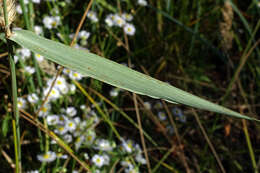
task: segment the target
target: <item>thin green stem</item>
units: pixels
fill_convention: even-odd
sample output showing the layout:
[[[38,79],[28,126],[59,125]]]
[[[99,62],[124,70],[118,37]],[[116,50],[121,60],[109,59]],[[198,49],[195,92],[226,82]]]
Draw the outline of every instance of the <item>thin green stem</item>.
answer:
[[[171,153],[175,150],[176,146],[172,146],[171,149],[170,149],[166,152],[162,158],[156,165],[152,170],[152,173],[158,172],[157,171],[160,166],[168,157]]]
[[[30,23],[30,28],[27,28],[33,30],[34,26],[34,10],[32,0],[29,0],[28,8],[28,12],[29,16],[28,18]]]
[[[16,126],[16,122],[14,118],[12,121],[13,130],[14,142],[14,144],[15,156],[18,156],[19,155],[18,148],[18,144],[16,138],[17,140]],[[16,172],[20,173],[18,172],[20,172],[19,169],[19,165],[18,167],[19,163],[19,157],[15,157],[15,162],[16,166],[15,165]]]
[[[36,70],[36,75],[38,83],[38,84],[40,87],[41,90],[43,85],[42,82],[42,81],[40,69],[37,60],[36,62],[36,58],[35,53],[32,53],[33,61],[34,66]],[[33,32],[34,28],[34,18],[35,14],[34,11],[33,4],[32,0],[30,0],[29,3],[28,9],[29,15],[30,24],[29,29],[27,25],[27,29],[32,30]]]
[[[8,24],[8,17],[6,4],[6,0],[4,0],[3,6],[4,12],[4,13],[5,26],[8,26],[9,22]]]
[[[259,20],[251,36],[250,40],[249,40],[247,45],[243,53],[243,55],[242,55],[238,66],[234,73],[234,74],[228,85],[225,95],[221,98],[221,101],[224,103],[228,97],[230,93],[232,88],[233,88],[233,86],[238,78],[241,71],[246,63],[246,62],[249,57],[248,53],[250,53],[250,47],[252,42],[253,44],[254,38],[256,34],[259,29],[260,25],[260,21]],[[257,42],[259,41],[256,41],[255,45],[257,45]]]
[[[49,150],[49,137],[47,133],[45,136],[46,140],[45,143],[46,141],[45,146],[45,152],[47,153]],[[48,131],[48,126],[46,118],[44,118],[43,122],[44,120],[44,124],[45,130],[46,128]]]
[[[121,140],[121,136],[120,135],[116,129],[113,124],[110,120],[108,116],[106,115],[105,114],[101,109],[99,106],[94,100],[85,90],[77,81],[74,80],[72,81],[80,90],[91,102],[96,108],[99,113],[100,113],[103,118],[105,122],[107,122],[109,126],[110,126],[112,130],[115,134],[118,139]]]
[[[24,2],[24,0],[19,0],[22,10],[25,23],[27,29],[28,28],[29,30],[30,27],[30,23],[28,15],[26,11],[26,6]]]
[[[200,18],[202,10],[201,9],[201,5],[200,0],[197,1],[197,7],[198,5],[197,9],[198,7],[197,11],[197,15],[196,17],[198,21],[198,23],[197,21],[194,29],[194,33],[198,33],[199,32],[199,28],[200,22],[198,19]],[[191,46],[189,50],[189,56],[191,56],[193,51],[194,46],[196,37],[194,36],[196,35],[192,35],[191,44]]]
[[[17,104],[17,85],[16,78],[15,65],[13,57],[13,50],[14,48],[12,42],[9,40],[7,40],[8,56],[11,74],[12,95],[13,109],[13,114],[12,118],[14,141],[15,158],[16,162],[16,172],[19,173],[21,172],[21,156],[20,135],[19,118],[19,114]],[[10,30],[9,26],[7,8],[6,4],[6,0],[4,0],[3,6],[4,10],[5,27],[6,37],[7,35],[7,34]]]
[[[15,154],[16,160],[18,160],[20,164],[16,164],[17,173],[21,172],[21,152],[20,139],[20,135],[19,118],[19,114],[17,104],[17,87],[16,78],[15,65],[13,57],[13,46],[10,40],[7,41],[8,46],[9,56],[8,54],[9,60],[11,73],[12,87],[12,91],[13,109],[13,120],[15,121],[14,128],[14,133],[13,131],[15,137],[14,138],[15,151],[17,151]]]
[[[245,120],[242,120],[243,128],[247,144],[251,160],[254,171],[254,173],[258,173],[257,166],[254,153],[250,138],[248,131],[247,125]]]

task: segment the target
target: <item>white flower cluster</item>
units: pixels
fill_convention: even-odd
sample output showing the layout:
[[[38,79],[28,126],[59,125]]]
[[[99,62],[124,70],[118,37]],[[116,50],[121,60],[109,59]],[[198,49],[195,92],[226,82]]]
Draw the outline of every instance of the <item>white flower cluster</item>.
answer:
[[[50,129],[53,129],[56,134],[60,135],[63,140],[67,143],[69,144],[73,142],[75,146],[76,151],[77,150],[83,145],[92,145],[96,137],[96,134],[94,130],[90,130],[96,125],[92,123],[100,122],[99,121],[99,117],[93,117],[97,115],[92,112],[91,110],[90,112],[86,109],[84,109],[83,112],[88,114],[84,117],[89,121],[83,120],[78,116],[78,112],[76,108],[71,106],[61,110],[64,114],[51,114],[50,106],[48,103],[42,110],[44,113],[45,118],[46,116],[47,123]],[[58,158],[66,159],[67,156],[62,154],[58,154],[54,152],[49,151],[49,152],[43,154],[39,154],[37,157],[39,161],[44,162],[51,162]],[[20,98],[19,99],[20,102],[22,107],[24,100]],[[109,162],[109,157],[107,157],[106,162],[105,162],[101,164],[105,164]],[[93,121],[94,118],[97,121]],[[101,144],[99,145],[103,146],[105,145]],[[52,143],[55,144],[54,140]]]
[[[130,23],[127,22],[131,22],[133,20],[133,16],[132,15],[127,13],[123,13],[122,15],[116,14],[110,14],[105,18],[105,22],[109,27],[116,26],[122,28],[123,28],[124,32],[128,35],[134,35],[136,30],[134,25]]]
[[[70,82],[74,80],[80,81],[83,77],[80,73],[64,68],[63,73],[57,79],[51,91],[47,103],[40,109],[38,116],[40,120],[42,119],[46,120],[49,129],[59,136],[68,144],[72,145],[76,151],[83,151],[86,147],[91,153],[78,153],[92,164],[96,173],[100,172],[104,172],[107,166],[111,166],[112,162],[112,157],[115,157],[115,153],[120,153],[121,164],[125,169],[125,173],[135,173],[139,172],[139,166],[146,163],[140,146],[132,140],[128,139],[126,140],[122,139],[120,144],[117,145],[115,141],[99,136],[95,129],[98,124],[102,121],[93,109],[94,106],[87,107],[84,105],[80,106],[81,110],[78,110],[76,104],[80,103],[74,102],[73,98],[67,97],[71,94],[75,94],[76,86]],[[34,32],[38,35],[44,35],[44,30],[51,34],[58,36],[61,41],[68,39],[66,33],[61,32],[62,25],[60,12],[57,7],[54,7],[40,18],[42,25],[39,24],[34,26]],[[38,109],[44,98],[48,93],[55,78],[50,74],[44,74],[44,87],[40,89],[38,88],[33,92],[18,98],[18,109],[25,109],[33,107]],[[128,35],[133,36],[136,32],[136,27],[132,24],[134,18],[132,14],[128,13],[110,14],[105,17],[105,22],[108,27],[114,27],[124,31]],[[19,62],[22,71],[26,77],[33,77],[36,70],[32,65],[31,61],[32,53],[27,49],[21,48],[17,50],[15,57],[15,62]],[[67,154],[59,153],[56,149],[55,141],[51,141],[51,145],[49,151],[37,155],[37,159],[41,162],[51,163],[58,159],[67,159]],[[86,30],[81,30],[77,37],[77,42],[74,47],[80,49],[86,50],[88,45],[88,40],[91,34]],[[91,24],[99,22],[98,16],[102,14],[95,11],[89,11],[87,16]],[[42,64],[47,61],[41,54],[35,54],[35,58],[38,63]],[[110,96],[114,98],[119,95],[120,89],[114,88],[109,92]],[[147,6],[146,0],[138,0],[137,3],[141,6]],[[40,0],[31,0],[35,5],[45,2]],[[64,0],[57,5],[59,6],[63,3],[71,3],[71,0]],[[22,10],[20,4],[17,7],[17,13],[21,14]],[[28,6],[29,0],[24,0],[26,7],[26,12]],[[151,109],[151,104],[147,102],[146,105],[147,109]],[[36,170],[28,172],[34,173],[40,172]],[[46,1],[59,2],[55,0],[44,0]],[[68,38],[74,38],[73,33]],[[122,158],[121,154],[127,157]],[[75,173],[79,171],[71,170]]]
[[[124,152],[131,154],[131,153],[135,153],[135,159],[138,163],[145,164],[146,164],[146,161],[142,155],[142,151],[140,145],[135,143],[133,143],[135,142],[129,139],[127,140],[122,139],[121,142],[122,142],[121,145],[120,149]],[[127,162],[128,169],[135,169],[135,167],[131,164]],[[121,162],[122,166],[125,162]]]

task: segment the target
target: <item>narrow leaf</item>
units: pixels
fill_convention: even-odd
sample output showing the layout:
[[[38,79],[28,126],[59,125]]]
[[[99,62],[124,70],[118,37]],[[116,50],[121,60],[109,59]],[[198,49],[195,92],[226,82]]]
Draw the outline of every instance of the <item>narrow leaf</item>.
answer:
[[[23,30],[15,30],[9,39],[34,52],[42,55],[46,58],[59,64],[83,74],[112,85],[121,88],[134,92],[138,94],[150,96],[150,97],[165,100],[169,102],[175,102],[187,105],[193,107],[206,110],[250,120],[260,121],[253,118],[245,116],[226,108],[210,102],[174,87],[166,83],[150,77],[107,59],[101,57],[97,55],[81,50],[75,49],[57,42],[43,38],[29,31]]]

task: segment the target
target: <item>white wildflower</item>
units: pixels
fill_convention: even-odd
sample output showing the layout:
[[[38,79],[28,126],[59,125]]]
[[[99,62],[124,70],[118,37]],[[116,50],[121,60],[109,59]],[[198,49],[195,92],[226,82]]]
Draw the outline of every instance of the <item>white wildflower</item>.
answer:
[[[55,160],[56,158],[56,153],[51,151],[48,151],[47,153],[39,155],[37,155],[37,159],[42,162],[51,162]]]
[[[111,97],[117,97],[119,93],[119,89],[117,88],[113,88],[109,93]]]
[[[59,121],[59,116],[57,115],[48,115],[47,118],[47,124],[50,125],[57,125]]]
[[[86,105],[82,105],[81,104],[80,109],[84,111],[85,109],[86,111]]]
[[[127,151],[125,152],[129,153],[133,152],[134,148],[134,142],[132,140],[128,140],[126,141],[122,139],[121,149],[124,151]]]
[[[17,99],[17,105],[19,109],[25,109],[27,107],[26,100],[20,97],[18,98]]]
[[[39,35],[43,34],[43,30],[41,26],[35,25],[34,28],[35,33],[38,35]]]
[[[114,23],[112,19],[112,15],[108,15],[105,19],[105,23],[110,27],[111,27],[115,24]]]
[[[17,49],[17,51],[16,52],[21,59],[24,60],[28,59],[31,55],[31,51],[29,49],[25,48],[20,48],[22,49]]]
[[[87,16],[91,21],[95,23],[99,21],[98,20],[96,12],[92,11],[89,11],[87,15]]]
[[[64,115],[59,115],[59,117],[58,124],[61,125],[65,126],[67,122],[68,121],[69,121],[68,117]]]
[[[43,56],[39,54],[35,54],[35,57],[38,62],[42,62],[44,59],[44,57]]]
[[[31,51],[30,50],[26,48],[22,48],[21,50],[20,48],[21,54],[22,56],[26,57],[30,57],[31,55]]]
[[[71,143],[73,138],[72,137],[70,134],[67,134],[63,136],[63,140],[67,143]]]
[[[16,5],[16,11],[18,14],[22,14],[23,13],[22,10],[21,6],[19,5],[20,4]]]
[[[70,84],[69,87],[70,92],[73,93],[76,91],[76,86],[74,84]]]
[[[49,113],[51,106],[47,103],[45,104],[44,104],[39,113],[39,117],[44,117],[49,114]]]
[[[45,27],[49,29],[56,28],[60,25],[60,17],[58,16],[52,17],[54,16],[45,16],[43,20],[43,23]]]
[[[124,27],[124,31],[127,35],[131,35],[131,36],[135,34],[135,30],[136,30],[133,24],[132,24],[127,23],[127,25],[126,23]]]
[[[39,100],[38,96],[34,93],[31,94],[27,96],[29,97],[27,98],[30,103],[33,104],[37,103]]]
[[[77,111],[75,107],[67,107],[66,112],[67,115],[71,117],[74,117],[77,113]]]
[[[61,95],[59,91],[59,90],[54,87],[54,89],[53,87],[50,93],[49,98],[50,100],[54,100],[58,99]],[[48,94],[49,90],[49,88],[46,88],[44,91],[44,96],[46,96]]]
[[[82,79],[82,75],[80,73],[72,71],[69,75],[70,78],[74,80],[81,80]]]
[[[88,40],[87,39],[89,38],[90,34],[90,33],[84,30],[83,30],[79,32],[78,37],[80,39]]]
[[[88,145],[94,144],[93,143],[96,137],[96,135],[95,131],[91,130],[92,131],[88,131],[85,137],[85,144]]]
[[[105,151],[112,151],[114,147],[113,147],[109,141],[104,139],[98,139],[96,142],[96,144],[97,146],[93,148],[100,150]]]
[[[163,121],[167,119],[167,117],[165,113],[166,112],[158,112],[158,116],[161,121]]]
[[[35,73],[35,68],[34,68],[30,66],[26,66],[24,69],[26,73],[30,74],[30,75],[34,73]]]
[[[122,16],[122,18],[129,22],[133,20],[133,16],[132,15],[127,13],[123,13]]]
[[[66,94],[70,91],[69,90],[68,86],[66,84],[67,87],[62,87],[64,88],[60,89],[60,92],[65,95]]]
[[[56,81],[55,86],[55,87],[61,91],[65,89],[63,88],[67,88],[67,84],[65,78],[63,76],[59,76]]]
[[[118,27],[123,27],[125,24],[126,23],[124,19],[118,15],[115,15],[114,21],[115,25],[120,26]]]
[[[66,126],[70,132],[74,132],[76,129],[76,124],[73,120],[69,120],[66,122]]]
[[[145,159],[142,155],[143,154],[139,153],[135,156],[135,160],[140,163],[142,164],[146,164],[146,160]]]
[[[67,68],[64,68],[63,71],[64,74],[69,75],[71,72],[71,70]]]
[[[65,126],[59,126],[53,131],[56,133],[60,135],[63,135],[67,133],[68,132],[68,128]]]
[[[142,6],[147,6],[147,4],[148,4],[146,0],[138,0],[138,2],[137,3]]]
[[[96,154],[95,154],[92,159],[91,159],[94,164],[98,167],[99,167],[99,168],[103,166],[105,161],[103,156]]]
[[[33,3],[39,4],[41,1],[42,0],[32,0]]]

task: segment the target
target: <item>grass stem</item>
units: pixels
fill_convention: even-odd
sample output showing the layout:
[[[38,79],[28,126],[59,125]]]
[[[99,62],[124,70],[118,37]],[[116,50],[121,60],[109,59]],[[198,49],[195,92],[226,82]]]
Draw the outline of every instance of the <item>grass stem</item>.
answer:
[[[253,149],[249,135],[247,125],[245,120],[243,120],[242,119],[243,129],[245,136],[249,152],[252,164],[254,171],[254,173],[258,173],[257,166],[255,158]]]
[[[20,136],[19,117],[19,115],[17,103],[17,85],[16,78],[15,65],[14,61],[13,56],[14,49],[12,41],[8,40],[7,39],[8,56],[10,69],[11,75],[11,79],[12,95],[12,99],[13,105],[12,103],[13,116],[12,123],[13,127],[14,143],[15,156],[16,164],[16,173],[20,173],[21,171],[21,155]],[[5,25],[5,33],[7,37],[8,35],[9,30],[10,31],[8,19],[7,5],[7,1],[5,0],[3,2],[4,13]]]

